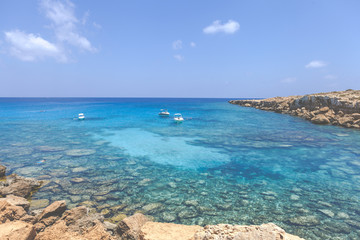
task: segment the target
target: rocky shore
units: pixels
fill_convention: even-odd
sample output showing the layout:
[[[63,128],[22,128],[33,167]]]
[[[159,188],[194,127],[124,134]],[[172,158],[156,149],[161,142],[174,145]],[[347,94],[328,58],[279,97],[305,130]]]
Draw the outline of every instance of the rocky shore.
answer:
[[[191,239],[195,240],[226,239],[247,239],[278,240],[282,239],[295,240],[300,240],[301,238],[287,233],[282,229],[274,224],[270,223],[259,225],[246,226],[222,224],[214,225],[210,225],[203,227],[195,225],[183,225],[171,223],[161,223],[152,221],[151,216],[146,216],[140,213],[119,220],[118,222],[112,223],[106,220],[100,213],[92,212],[85,206],[80,206],[67,210],[67,206],[65,201],[56,201],[42,209],[31,211],[29,199],[32,193],[38,189],[44,182],[38,181],[34,179],[21,177],[14,174],[5,177],[5,167],[0,165],[0,239],[19,240],[67,240],[71,239],[78,240],[83,240],[87,239],[96,240],[175,240]]]
[[[347,90],[345,91],[340,91],[324,93],[310,94],[302,96],[277,97],[260,100],[231,100],[230,103],[246,107],[253,107],[258,109],[297,116],[305,119],[317,124],[328,124],[351,128],[360,129],[360,90]]]

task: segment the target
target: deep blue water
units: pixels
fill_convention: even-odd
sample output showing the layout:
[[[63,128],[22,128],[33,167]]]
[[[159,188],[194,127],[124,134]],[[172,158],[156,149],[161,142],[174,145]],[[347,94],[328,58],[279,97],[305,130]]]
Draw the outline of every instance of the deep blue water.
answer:
[[[222,223],[241,224],[258,224],[273,222],[289,232],[308,239],[360,239],[360,131],[332,126],[319,126],[295,117],[231,105],[224,99],[139,99],[135,98],[99,99],[72,98],[64,99],[48,98],[32,99],[0,98],[0,163],[6,165],[10,172],[46,180],[48,184],[34,194],[33,199],[66,200],[70,207],[85,204],[98,211],[102,211],[109,218],[119,214],[129,215],[139,211],[152,216],[159,221],[201,225]],[[180,124],[175,124],[172,118],[162,118],[157,115],[161,108],[167,108],[172,115],[178,112],[183,114],[185,121]],[[86,120],[80,121],[75,118],[80,111],[85,114]],[[115,206],[117,210],[105,211]]]

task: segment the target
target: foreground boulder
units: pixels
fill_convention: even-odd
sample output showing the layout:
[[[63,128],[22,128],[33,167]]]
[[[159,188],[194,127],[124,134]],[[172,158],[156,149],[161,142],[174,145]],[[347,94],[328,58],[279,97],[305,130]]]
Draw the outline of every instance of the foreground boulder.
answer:
[[[1,224],[0,225],[0,239],[9,240],[32,240],[36,237],[36,232],[34,226],[31,224],[20,221],[12,221],[14,222],[9,222]]]
[[[141,228],[145,223],[149,221],[147,217],[140,213],[137,213],[132,216],[126,218],[121,221],[118,226],[117,231],[117,232],[123,239],[128,240],[135,240],[139,239],[139,236]]]
[[[5,200],[0,200],[0,224],[12,221],[19,220],[26,215],[26,212],[22,207],[16,206],[10,203]]]

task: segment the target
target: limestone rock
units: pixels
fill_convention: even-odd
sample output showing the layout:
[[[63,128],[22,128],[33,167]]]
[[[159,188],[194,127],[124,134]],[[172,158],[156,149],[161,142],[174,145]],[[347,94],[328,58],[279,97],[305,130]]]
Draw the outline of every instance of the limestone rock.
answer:
[[[1,182],[0,183],[0,195],[5,196],[9,195],[13,195],[21,197],[25,197],[25,198],[30,196],[31,192],[40,187],[42,182],[32,178],[28,178],[17,176],[16,174],[12,174],[12,175],[7,176],[5,181]]]
[[[329,124],[330,122],[328,118],[324,115],[322,114],[318,114],[320,115],[317,115],[311,119],[311,122],[318,124]]]
[[[4,200],[13,205],[18,206],[24,208],[24,210],[28,210],[30,205],[29,201],[24,198],[13,195],[7,195],[6,198],[0,198],[0,202],[2,200]]]
[[[24,215],[25,217],[26,213],[24,209],[22,207],[11,204],[5,200],[0,200],[0,223],[4,223],[9,221],[20,220]]]
[[[339,118],[338,121],[339,125],[345,125],[349,123],[350,125],[353,121],[353,118],[349,117],[344,117],[346,116]]]
[[[141,227],[139,239],[144,240],[170,240],[168,239],[175,240],[189,240],[194,239],[194,236],[197,231],[202,229],[202,227],[195,225],[184,225],[169,223],[147,222]]]
[[[63,215],[62,216],[61,220],[64,220],[67,226],[68,225],[75,223],[78,220],[82,218],[87,215],[87,211],[88,211],[86,207],[84,206],[79,206],[81,207],[77,207],[70,210],[65,211]]]
[[[36,237],[36,232],[34,226],[28,223],[27,223],[20,221],[12,221],[14,222],[9,222],[1,224],[0,225],[0,239],[7,240],[32,240]]]
[[[2,165],[0,165],[0,178],[5,176],[6,171],[6,167]]]
[[[69,240],[67,239],[76,240],[83,240],[83,239],[80,234],[72,231],[69,231],[64,221],[60,221],[55,224],[47,228],[42,232],[38,233],[36,237],[35,236],[35,240]]]
[[[352,116],[353,119],[356,120],[360,120],[360,113],[353,113]]]
[[[106,230],[102,223],[98,221],[97,221],[94,226],[90,228],[83,234],[83,238],[89,240],[114,240],[115,238],[110,235]]]
[[[44,209],[40,215],[37,218],[39,221],[43,219],[47,218],[51,216],[55,216],[59,217],[63,214],[66,209],[66,202],[64,201],[56,201]]]
[[[323,113],[323,114],[328,112],[330,110],[329,107],[323,107],[318,110],[320,112],[318,113]]]
[[[283,239],[290,240],[301,240],[302,238],[289,234],[287,234],[284,230],[272,223],[264,224],[258,226],[251,226],[231,225],[223,224],[215,225],[211,225],[207,226],[202,229],[198,230],[193,239],[195,240],[222,239],[229,239],[246,240],[250,239],[255,240],[279,240]]]
[[[235,104],[246,107],[252,107],[263,110],[272,111],[279,113],[283,113],[304,118],[318,124],[328,124],[339,125],[345,127],[350,127],[360,129],[360,123],[354,123],[360,119],[360,90],[348,90],[343,91],[312,94],[301,96],[277,97],[259,100],[234,100],[228,101],[232,104]]]
[[[118,225],[117,229],[117,233],[124,239],[135,240],[139,239],[139,235],[141,227],[147,222],[150,220],[147,217],[140,213],[137,213],[133,215],[122,220]]]

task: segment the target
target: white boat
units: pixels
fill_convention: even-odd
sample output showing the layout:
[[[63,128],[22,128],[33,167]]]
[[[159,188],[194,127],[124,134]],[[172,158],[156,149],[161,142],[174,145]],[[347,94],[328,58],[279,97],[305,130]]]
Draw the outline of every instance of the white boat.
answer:
[[[85,117],[83,113],[79,113],[78,116],[78,120],[84,120],[85,118]]]
[[[169,117],[170,115],[170,114],[167,109],[161,109],[160,113],[159,111],[159,116],[165,117]]]
[[[183,122],[181,121],[185,121],[184,120],[181,114],[180,113],[176,113],[174,116],[174,121],[178,123]]]

